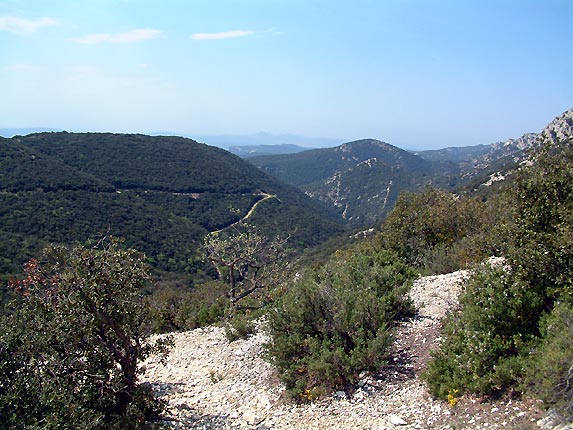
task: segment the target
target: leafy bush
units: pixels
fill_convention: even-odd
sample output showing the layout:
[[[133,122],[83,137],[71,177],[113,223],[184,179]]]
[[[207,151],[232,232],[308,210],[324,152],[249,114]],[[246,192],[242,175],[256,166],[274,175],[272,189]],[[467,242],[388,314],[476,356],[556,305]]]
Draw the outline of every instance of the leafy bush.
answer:
[[[539,315],[541,298],[524,283],[516,279],[501,266],[486,265],[476,269],[460,298],[461,310],[449,316],[444,328],[444,339],[439,350],[435,351],[423,376],[429,385],[432,395],[446,400],[449,390],[457,389],[462,394],[467,391],[487,394],[508,388],[517,381],[522,374],[520,357],[528,355],[530,343],[535,339],[536,327],[536,319],[535,315]]]
[[[395,255],[387,251],[357,250],[339,255],[323,267],[309,273],[286,287],[286,290],[269,313],[270,332],[272,339],[267,347],[270,360],[279,370],[281,379],[292,396],[300,400],[313,398],[322,393],[337,388],[347,388],[356,381],[359,373],[364,370],[376,370],[384,363],[387,349],[391,342],[390,328],[396,319],[412,314],[413,308],[406,294],[415,275],[411,269],[399,262]]]
[[[31,260],[26,267],[26,278],[12,284],[18,300],[11,303],[11,314],[2,318],[3,331],[0,335],[0,415],[4,428],[33,429],[140,429],[161,411],[162,403],[155,399],[149,385],[139,384],[137,380],[141,370],[139,363],[153,352],[166,354],[169,341],[148,342],[145,320],[147,310],[140,295],[141,287],[150,280],[148,267],[135,251],[122,249],[117,241],[101,243],[97,248],[74,247],[70,249],[60,246],[47,248],[41,260]]]
[[[383,224],[380,239],[384,247],[395,252],[410,265],[435,273],[444,273],[464,267],[469,263],[483,258],[484,250],[468,238],[476,238],[494,223],[486,204],[471,198],[459,199],[448,193],[428,187],[423,193],[401,193],[395,207]]]
[[[546,405],[555,407],[563,419],[568,422],[573,421],[573,349],[571,345],[571,339],[573,339],[573,305],[562,303],[556,307],[544,322],[542,327],[543,341],[533,354],[533,360],[528,364],[526,382],[532,393],[544,401]]]
[[[515,199],[518,215],[516,223],[513,246],[509,255],[512,266],[518,270],[522,278],[546,296],[545,309],[550,311],[555,300],[573,301],[573,140],[559,145],[546,145],[537,156],[534,164],[523,172],[518,182]]]
[[[520,277],[543,297],[543,308],[547,316],[539,321],[541,341],[528,365],[529,375],[527,386],[550,406],[554,406],[569,423],[573,420],[573,393],[571,387],[573,380],[573,347],[571,343],[573,311],[573,140],[557,144],[547,145],[536,155],[534,163],[523,173],[515,193],[519,216],[516,223],[515,243],[509,256]]]
[[[435,353],[425,375],[434,396],[445,398],[449,389],[486,393],[517,387],[524,377],[525,369],[535,373],[536,383],[528,382],[535,392],[550,403],[558,405],[567,416],[571,418],[571,392],[564,388],[571,379],[569,373],[573,351],[571,346],[569,321],[573,296],[573,142],[566,142],[556,145],[548,145],[535,155],[534,162],[520,173],[510,202],[515,214],[513,225],[506,226],[506,244],[503,250],[512,269],[511,274],[499,269],[479,270],[473,277],[460,300],[462,310],[450,318],[445,327],[445,338],[439,351]],[[537,347],[537,354],[531,354]]]

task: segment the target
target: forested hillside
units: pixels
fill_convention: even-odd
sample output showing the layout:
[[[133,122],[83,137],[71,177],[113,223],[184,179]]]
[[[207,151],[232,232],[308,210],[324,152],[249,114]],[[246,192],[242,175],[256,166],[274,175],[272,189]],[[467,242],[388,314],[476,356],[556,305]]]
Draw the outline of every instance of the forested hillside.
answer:
[[[372,139],[365,139],[344,144],[334,148],[310,150],[294,154],[255,157],[248,159],[261,169],[290,184],[298,187],[311,197],[331,208],[342,218],[354,226],[367,226],[383,218],[393,206],[400,191],[416,191],[429,184],[434,175],[444,176],[454,167],[452,162],[431,162],[387,143]]]
[[[84,242],[107,235],[124,237],[128,245],[145,253],[155,269],[189,279],[191,275],[200,278],[205,270],[197,249],[205,233],[226,227],[246,216],[255,203],[267,196],[273,196],[257,206],[250,219],[271,236],[279,231],[292,235],[291,247],[299,248],[315,245],[342,231],[342,227],[319,205],[297,190],[278,181],[226,151],[179,137],[153,137],[140,135],[81,133],[41,133],[0,140],[0,273],[3,279],[21,271],[22,264],[50,242]]]
[[[194,141],[126,135],[87,135],[89,143],[66,133],[2,140],[3,254],[39,256],[25,264],[25,278],[8,283],[15,294],[0,318],[9,329],[0,336],[0,387],[9,395],[0,395],[0,410],[13,424],[44,419],[54,423],[83,422],[82,411],[120,423],[131,414],[143,422],[157,419],[163,405],[155,399],[165,382],[152,387],[137,382],[136,365],[150,353],[141,334],[191,329],[223,320],[228,341],[251,336],[257,329],[266,328],[266,356],[285,391],[284,402],[333,404],[351,398],[349,414],[364,401],[365,383],[381,402],[398,387],[417,386],[417,400],[431,395],[453,408],[462,403],[468,421],[476,409],[473,395],[483,396],[492,414],[521,395],[539,399],[499,414],[520,425],[523,411],[538,416],[541,406],[553,408],[557,420],[573,421],[572,375],[573,267],[573,140],[548,135],[513,168],[514,186],[491,188],[489,194],[456,194],[428,186],[421,192],[401,193],[387,218],[363,236],[355,233],[352,246],[340,247],[321,263],[294,262],[285,244],[304,248],[333,236],[342,229],[318,210],[307,196],[267,177],[261,170],[241,183],[241,175],[256,168],[223,151],[202,148],[193,156]],[[367,159],[346,170],[350,179],[368,178],[370,182],[352,185],[367,190],[384,179],[355,170],[362,167],[394,175],[419,159],[397,156],[394,167],[379,168],[377,159]],[[114,239],[92,242],[118,226],[130,245],[148,252],[145,258]],[[411,286],[418,276],[458,271],[455,285],[444,286],[428,278]],[[193,180],[210,161],[227,181]],[[184,273],[199,281],[192,289],[171,288],[167,274],[181,282]],[[62,242],[84,240],[83,246],[51,246],[42,253],[35,251],[47,239]],[[425,332],[415,331],[436,299],[448,302],[422,326]],[[437,414],[420,407],[407,418],[431,422]],[[163,354],[170,342],[169,336],[150,347]],[[226,377],[209,369],[209,384],[216,384]],[[259,228],[246,223],[221,231],[247,215]],[[115,144],[122,147],[115,153],[131,161],[121,162],[111,155]],[[503,154],[489,168],[497,167],[512,154]],[[457,415],[449,412],[438,417],[445,422]],[[347,148],[343,158],[360,159]],[[440,299],[438,289],[455,288]],[[153,282],[148,262],[160,276]],[[44,385],[44,365],[52,374]],[[206,282],[206,269],[217,279]],[[405,420],[389,419],[390,423],[405,425]],[[113,385],[128,386],[128,391],[116,390]],[[15,262],[4,256],[5,267]],[[109,377],[121,368],[123,376]],[[200,265],[201,257],[213,266]],[[217,213],[227,214],[215,222]]]

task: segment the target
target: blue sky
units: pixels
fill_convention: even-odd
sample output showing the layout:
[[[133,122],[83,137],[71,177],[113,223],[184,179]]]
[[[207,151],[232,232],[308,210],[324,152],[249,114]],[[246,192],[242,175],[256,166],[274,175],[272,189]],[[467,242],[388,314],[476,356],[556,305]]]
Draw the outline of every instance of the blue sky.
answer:
[[[344,141],[374,137],[404,148],[416,149],[491,143],[539,130],[555,116],[573,106],[573,24],[573,0],[347,0],[0,0],[0,127],[46,127],[76,131],[152,132],[166,131],[189,135],[275,133],[330,137]]]

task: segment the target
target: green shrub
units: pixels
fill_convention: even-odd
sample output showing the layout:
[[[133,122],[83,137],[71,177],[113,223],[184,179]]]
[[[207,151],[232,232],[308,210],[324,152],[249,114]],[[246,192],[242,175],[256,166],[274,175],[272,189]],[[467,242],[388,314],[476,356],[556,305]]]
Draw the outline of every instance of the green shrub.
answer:
[[[409,264],[432,273],[445,273],[465,267],[470,263],[478,261],[488,256],[487,250],[478,245],[480,236],[497,222],[492,216],[490,204],[471,198],[460,199],[451,194],[436,189],[430,188],[421,193],[401,193],[395,207],[383,224],[380,239],[382,246],[395,252]]]
[[[435,274],[450,273],[461,269],[465,266],[460,261],[460,255],[463,251],[462,247],[458,242],[451,244],[439,244],[431,248],[428,248],[427,251],[421,254],[419,265],[422,272],[429,274]]]
[[[339,255],[323,267],[305,275],[300,279],[290,284],[269,313],[270,332],[272,339],[267,346],[270,360],[278,369],[282,380],[293,397],[300,400],[313,398],[322,393],[335,389],[346,389],[356,382],[360,371],[378,369],[385,361],[388,346],[392,343],[390,328],[397,319],[411,314],[413,309],[407,294],[415,274],[411,269],[399,262],[396,256],[388,251],[362,250]]]
[[[518,213],[512,247],[509,257],[511,263],[525,281],[545,295],[546,299],[545,308],[549,313],[555,300],[573,301],[573,141],[556,145],[549,145],[543,148],[537,156],[534,164],[523,171],[519,179],[515,197]]]
[[[528,366],[526,382],[532,393],[544,401],[547,406],[555,407],[564,420],[568,422],[573,421],[573,348],[571,344],[573,337],[573,308],[571,304],[562,303],[557,305],[550,315],[545,319],[542,326],[543,340],[540,346],[536,349],[532,359]]]
[[[162,410],[163,404],[154,397],[149,385],[137,383],[141,370],[139,363],[152,353],[166,353],[169,341],[148,342],[146,321],[147,309],[140,294],[142,288],[150,279],[149,270],[142,257],[134,251],[122,249],[117,241],[105,241],[95,248],[76,247],[69,249],[60,246],[48,248],[40,260],[31,260],[26,267],[26,278],[12,284],[18,300],[11,303],[11,313],[0,321],[4,329],[0,335],[0,420],[5,429],[141,429]]]
[[[498,200],[507,202],[506,212],[491,236],[483,235],[505,255],[512,270],[509,274],[500,268],[481,269],[473,276],[460,300],[462,309],[448,319],[444,331],[444,341],[429,363],[425,377],[434,396],[446,398],[449,388],[487,394],[500,390],[518,388],[528,368],[530,375],[535,374],[536,383],[528,382],[535,392],[551,404],[559,405],[562,411],[570,418],[570,393],[562,387],[569,382],[569,371],[573,354],[565,318],[570,316],[569,309],[573,299],[573,146],[572,141],[554,145],[546,145],[533,158],[534,162],[519,173],[515,189]],[[504,243],[493,238],[496,232]]]
[[[226,314],[228,302],[225,296],[226,286],[217,280],[195,286],[191,290],[168,286],[157,289],[146,298],[150,308],[149,319],[154,333],[163,333],[175,331],[191,330],[200,327],[221,322]]]
[[[476,269],[460,298],[461,310],[449,316],[444,328],[444,339],[438,351],[434,352],[423,377],[427,381],[433,396],[446,400],[449,390],[458,389],[459,393],[470,392],[487,394],[505,389],[513,385],[523,374],[523,357],[527,356],[532,342],[536,340],[537,328],[537,319],[541,309],[542,299],[534,290],[499,266],[486,265]]]
[[[246,339],[250,335],[254,333],[256,329],[256,325],[249,315],[243,313],[239,313],[241,314],[236,314],[226,323],[225,328],[225,334],[227,339],[231,342],[241,339]]]

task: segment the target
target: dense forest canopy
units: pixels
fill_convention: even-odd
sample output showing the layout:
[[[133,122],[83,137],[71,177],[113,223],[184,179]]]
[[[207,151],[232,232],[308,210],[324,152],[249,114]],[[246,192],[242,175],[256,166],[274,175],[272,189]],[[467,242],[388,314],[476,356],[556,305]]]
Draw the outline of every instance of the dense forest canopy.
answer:
[[[126,238],[128,245],[145,253],[151,265],[165,277],[187,283],[194,279],[206,279],[205,268],[198,251],[203,237],[209,232],[224,228],[240,220],[251,211],[251,220],[271,236],[283,230],[292,236],[292,246],[299,248],[315,245],[343,231],[343,227],[322,207],[297,190],[281,183],[238,157],[223,150],[178,137],[153,137],[142,135],[99,133],[74,133],[58,132],[18,136],[0,141],[0,274],[3,280],[20,272],[24,262],[50,243],[68,243],[95,240],[107,234]],[[250,211],[266,195],[276,196],[263,202]]]

